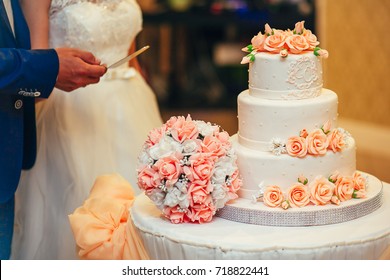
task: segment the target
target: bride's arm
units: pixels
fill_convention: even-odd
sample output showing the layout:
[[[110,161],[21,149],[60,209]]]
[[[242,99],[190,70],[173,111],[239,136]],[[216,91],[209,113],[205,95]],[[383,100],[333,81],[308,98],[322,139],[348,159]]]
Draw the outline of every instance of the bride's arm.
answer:
[[[31,40],[31,49],[47,49],[49,46],[49,42],[48,38],[49,34],[49,11],[51,3],[51,0],[20,0],[21,5],[27,22],[30,30]]]

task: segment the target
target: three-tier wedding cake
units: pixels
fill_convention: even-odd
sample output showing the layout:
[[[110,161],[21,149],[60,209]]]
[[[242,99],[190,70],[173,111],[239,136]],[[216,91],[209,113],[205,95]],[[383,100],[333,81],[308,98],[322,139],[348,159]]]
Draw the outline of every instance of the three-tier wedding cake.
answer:
[[[345,130],[338,126],[338,98],[336,92],[323,88],[322,69],[322,59],[328,58],[328,52],[320,48],[316,36],[309,30],[305,28],[303,21],[296,24],[294,30],[278,30],[266,25],[264,34],[260,32],[254,36],[250,45],[243,49],[248,53],[241,62],[249,64],[249,88],[238,95],[238,112],[239,132],[231,138],[238,158],[238,166],[244,184],[239,193],[240,198],[228,205],[216,215],[231,220],[255,224],[279,226],[303,226],[338,223],[354,219],[372,212],[381,205],[381,182],[371,175],[356,171],[356,146],[353,137]]]

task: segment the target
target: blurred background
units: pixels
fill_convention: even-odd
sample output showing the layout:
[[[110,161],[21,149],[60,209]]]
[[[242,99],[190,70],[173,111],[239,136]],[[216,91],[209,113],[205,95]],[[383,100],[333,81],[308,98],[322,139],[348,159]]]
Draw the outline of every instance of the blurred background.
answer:
[[[304,19],[306,28],[312,30],[317,35],[321,47],[328,50],[330,54],[329,59],[324,61],[324,86],[336,92],[339,97],[339,125],[351,132],[357,142],[357,165],[358,169],[375,175],[383,181],[390,182],[390,37],[387,30],[390,25],[390,0],[206,0],[138,0],[144,15],[144,27],[137,39],[138,46],[151,45],[148,55],[144,55],[139,58],[147,79],[157,96],[164,121],[173,115],[190,115],[194,118],[217,123],[232,135],[237,132],[237,97],[240,92],[248,88],[248,66],[239,64],[244,53],[240,50],[250,43],[251,38],[260,31],[264,30],[265,22],[278,29],[293,29],[296,22]]]

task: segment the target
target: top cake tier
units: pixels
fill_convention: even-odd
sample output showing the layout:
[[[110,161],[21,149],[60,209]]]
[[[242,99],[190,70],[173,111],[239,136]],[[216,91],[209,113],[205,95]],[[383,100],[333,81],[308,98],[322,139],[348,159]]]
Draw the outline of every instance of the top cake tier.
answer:
[[[322,77],[322,70],[321,59],[313,54],[313,52],[308,52],[300,54],[290,54],[286,57],[281,57],[280,55],[266,52],[260,52],[255,54],[255,60],[249,66],[249,94],[253,96],[268,99],[300,99],[313,98],[320,95],[323,82]]]
[[[322,63],[321,58],[328,58],[328,52],[320,48],[316,36],[309,30],[304,27],[304,21],[296,23],[294,30],[281,30],[272,28],[266,23],[264,33],[260,32],[252,38],[251,43],[242,50],[248,53],[241,61],[242,64],[249,63],[249,93],[251,96],[275,100],[294,100],[314,98],[320,95],[323,81],[322,78]]]

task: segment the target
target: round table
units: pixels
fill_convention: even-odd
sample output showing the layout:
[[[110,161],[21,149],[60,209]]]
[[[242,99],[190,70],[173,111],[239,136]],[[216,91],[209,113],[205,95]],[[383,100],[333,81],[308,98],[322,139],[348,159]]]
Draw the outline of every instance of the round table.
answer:
[[[262,226],[235,222],[216,217],[210,223],[202,224],[173,224],[163,217],[160,212],[148,198],[142,194],[137,197],[130,211],[134,224],[138,230],[151,259],[198,259],[202,260],[211,259],[263,259],[267,260],[280,259],[284,260],[289,259],[363,259],[363,260],[384,258],[385,251],[389,252],[390,246],[390,184],[383,182],[383,205],[376,211],[360,218],[339,224],[305,227],[286,227]]]

